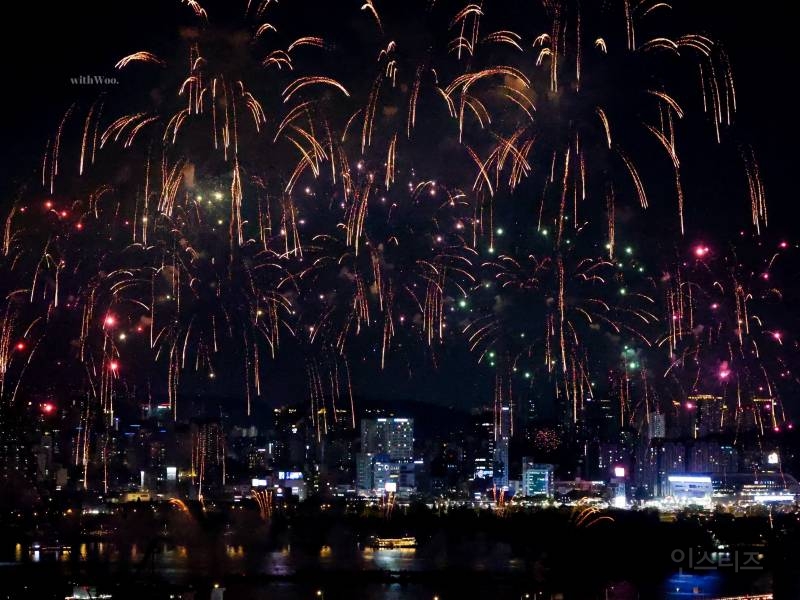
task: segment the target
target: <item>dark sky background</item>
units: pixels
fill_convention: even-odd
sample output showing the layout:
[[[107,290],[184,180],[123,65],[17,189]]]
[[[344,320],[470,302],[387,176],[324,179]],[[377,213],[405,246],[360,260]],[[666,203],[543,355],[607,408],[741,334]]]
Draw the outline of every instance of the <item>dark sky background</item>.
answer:
[[[0,39],[4,60],[5,115],[0,124],[3,139],[1,172],[3,186],[38,168],[38,155],[45,139],[52,130],[64,108],[74,99],[76,91],[67,79],[78,74],[113,74],[113,65],[118,59],[161,35],[171,39],[175,35],[173,18],[179,3],[160,0],[141,0],[123,7],[114,3],[51,3],[46,7],[36,3],[17,3],[14,20],[7,23],[17,31]],[[793,117],[796,101],[789,88],[796,65],[796,48],[793,43],[792,22],[787,5],[776,0],[760,2],[758,11],[751,5],[720,0],[675,0],[675,11],[687,23],[686,29],[707,32],[724,43],[729,52],[734,67],[740,101],[737,122],[743,138],[752,141],[762,162],[775,223],[782,222],[778,217],[790,214],[791,201],[788,196],[792,186],[798,120]],[[359,0],[344,0],[336,4],[360,6]]]
[[[0,39],[4,61],[5,114],[0,122],[0,137],[3,141],[0,180],[4,196],[13,191],[16,184],[37,171],[42,148],[64,110],[81,92],[69,83],[69,77],[82,74],[114,74],[113,63],[132,51],[148,47],[151,40],[175,38],[174,14],[188,10],[177,3],[161,0],[141,0],[133,4],[97,3],[20,3],[15,7],[15,18],[7,23],[17,31]],[[796,48],[793,43],[792,22],[787,5],[776,0],[761,1],[757,10],[751,5],[720,0],[675,0],[675,12],[686,24],[686,29],[707,32],[724,43],[731,57],[736,78],[739,101],[737,120],[738,137],[753,144],[762,165],[775,229],[786,227],[793,211],[798,120],[794,118],[796,101],[790,86],[796,67]],[[355,11],[361,3],[357,0],[343,0],[336,5],[351,4]]]
[[[175,15],[188,9],[168,0],[142,0],[132,3],[102,2],[16,3],[13,17],[6,18],[7,35],[0,37],[4,67],[3,71],[5,112],[0,120],[0,187],[4,208],[20,187],[38,179],[42,149],[67,106],[82,94],[94,94],[96,90],[81,90],[70,84],[68,78],[81,75],[116,75],[112,65],[120,58],[136,50],[149,49],[160,39],[175,37]],[[722,41],[728,50],[735,73],[739,103],[736,138],[753,145],[762,168],[770,210],[770,236],[787,236],[796,242],[795,209],[798,122],[792,86],[797,56],[789,4],[775,0],[766,0],[756,5],[725,0],[675,0],[676,16],[685,23],[684,29],[705,32]],[[436,373],[421,374],[427,379],[423,399],[447,403],[460,396],[490,401],[491,376],[488,370],[476,378],[472,360],[457,353]],[[688,202],[702,203],[703,208],[693,227],[701,230],[718,222],[722,233],[732,214],[725,173],[717,169],[715,178],[690,180]],[[418,396],[417,390],[396,373],[370,380],[369,386],[388,382],[396,396]],[[321,5],[344,7],[341,11],[357,12],[362,0],[325,0]],[[696,160],[703,160],[704,146],[698,145]],[[379,8],[390,0],[376,1]],[[747,217],[746,206],[738,214]],[[462,375],[466,368],[474,375]],[[276,393],[291,394],[288,389]]]

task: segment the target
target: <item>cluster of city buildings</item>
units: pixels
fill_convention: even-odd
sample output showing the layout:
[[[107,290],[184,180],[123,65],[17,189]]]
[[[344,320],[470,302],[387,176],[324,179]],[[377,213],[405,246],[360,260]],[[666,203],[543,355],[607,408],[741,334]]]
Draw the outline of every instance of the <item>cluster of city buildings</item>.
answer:
[[[76,407],[54,404],[46,398],[32,399],[27,413],[15,416],[5,413],[0,442],[3,478],[8,482],[27,482],[46,492],[96,492],[119,501],[175,497],[192,499],[249,497],[259,490],[268,490],[278,499],[301,501],[311,495],[344,498],[363,503],[448,501],[496,506],[513,501],[529,503],[570,502],[587,497],[619,507],[651,505],[666,509],[688,505],[794,503],[800,487],[795,479],[784,471],[780,439],[729,431],[723,399],[709,395],[690,398],[691,408],[680,405],[677,417],[655,412],[636,430],[621,426],[609,403],[596,402],[578,423],[516,423],[511,406],[497,405],[427,429],[435,432],[419,438],[413,417],[380,410],[366,411],[355,427],[348,415],[340,415],[324,435],[310,425],[301,407],[279,407],[258,421],[218,414],[175,423],[168,405],[149,404],[134,418],[116,420],[112,428],[94,432],[74,414]]]

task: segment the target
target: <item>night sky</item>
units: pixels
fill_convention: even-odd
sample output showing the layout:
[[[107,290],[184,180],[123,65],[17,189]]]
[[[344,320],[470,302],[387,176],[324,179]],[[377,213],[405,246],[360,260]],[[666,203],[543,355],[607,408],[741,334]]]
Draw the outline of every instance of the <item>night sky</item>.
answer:
[[[788,5],[772,0],[757,5],[719,0],[677,0],[673,18],[685,29],[705,32],[724,43],[734,68],[739,104],[733,141],[718,153],[709,141],[710,131],[701,127],[696,139],[683,137],[682,148],[688,218],[686,240],[658,237],[657,218],[636,234],[652,241],[645,251],[651,259],[680,252],[696,239],[723,246],[749,220],[746,186],[737,157],[737,144],[752,144],[760,163],[769,203],[770,226],[764,237],[770,243],[785,238],[798,242],[794,216],[797,122],[793,117],[795,100],[788,89],[795,69],[793,35]],[[6,112],[0,123],[0,137],[3,141],[0,165],[0,184],[4,198],[11,199],[21,190],[37,185],[42,149],[66,108],[74,101],[90,99],[97,89],[77,89],[68,78],[83,75],[120,76],[112,67],[121,57],[139,50],[164,50],[164,40],[175,40],[178,25],[188,8],[162,0],[143,0],[133,3],[58,3],[45,7],[37,3],[23,3],[15,7],[15,20],[7,22],[14,35],[2,36]],[[382,374],[355,366],[357,393],[367,397],[407,398],[467,406],[490,402],[495,378],[490,368],[474,368],[474,359],[462,346],[445,350],[436,369],[421,356],[392,365]],[[343,35],[338,50],[357,56],[364,19],[354,22],[361,0],[319,2],[324,7],[309,18],[303,9],[297,9],[298,33],[313,33],[314,25],[338,18],[339,12],[349,15],[342,24]],[[296,395],[298,356],[284,356],[270,369],[268,397],[278,400]],[[392,12],[388,0],[375,3],[396,26],[414,30],[415,22],[403,22],[404,11],[399,6]],[[800,296],[800,279],[790,270],[785,272],[785,298],[791,306]],[[674,207],[655,206],[654,211],[666,210],[667,218],[674,218]],[[294,9],[281,3],[281,9],[291,16]],[[527,10],[520,6],[518,18],[524,21]],[[123,89],[133,83],[121,76]],[[653,190],[654,205],[661,191]],[[414,378],[407,378],[412,362]]]
[[[18,15],[13,26],[25,34],[19,40],[6,36],[1,40],[5,65],[7,114],[0,124],[4,144],[1,170],[4,194],[16,188],[16,184],[37,170],[43,142],[51,133],[62,113],[76,99],[76,91],[67,79],[78,74],[112,74],[114,64],[120,57],[160,39],[174,39],[176,15],[186,10],[177,3],[143,0],[127,6],[124,12],[112,4],[53,3],[46,8],[32,3],[22,3],[14,9]],[[798,123],[792,117],[794,98],[782,84],[791,80],[795,49],[792,41],[791,24],[785,4],[772,0],[761,3],[756,11],[750,5],[714,0],[695,1],[676,0],[674,12],[687,23],[686,28],[705,32],[724,43],[730,55],[736,77],[740,108],[736,121],[741,138],[753,144],[762,163],[776,232],[792,214],[791,199],[796,151],[792,140],[796,139]],[[335,4],[356,9],[362,4],[357,1]],[[25,55],[29,52],[42,57],[41,62]]]

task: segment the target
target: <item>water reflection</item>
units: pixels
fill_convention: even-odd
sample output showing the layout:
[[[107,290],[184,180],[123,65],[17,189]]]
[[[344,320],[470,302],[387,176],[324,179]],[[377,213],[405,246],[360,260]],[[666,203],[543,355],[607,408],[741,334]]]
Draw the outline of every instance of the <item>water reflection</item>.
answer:
[[[721,586],[722,578],[718,572],[711,572],[702,574],[684,573],[683,572],[670,577],[665,584],[664,594],[665,600],[679,600],[685,598],[709,598],[719,595]]]
[[[515,590],[536,567],[528,561],[514,556],[500,547],[491,552],[460,553],[442,546],[434,552],[427,548],[363,549],[325,545],[315,549],[286,546],[272,551],[255,551],[240,544],[224,543],[206,546],[189,546],[158,539],[151,544],[123,546],[107,542],[82,542],[73,546],[63,545],[16,544],[6,546],[5,556],[10,557],[22,568],[27,564],[36,569],[58,568],[58,573],[90,572],[93,567],[109,573],[137,572],[143,565],[151,573],[157,573],[163,580],[178,584],[186,583],[199,575],[224,578],[232,574],[264,575],[272,579],[268,587],[271,594],[281,589],[298,591],[314,583],[306,580],[306,573],[317,572],[322,579],[344,573],[382,573],[386,575],[385,583],[368,584],[370,594],[358,597],[381,599],[418,597],[413,594],[403,595],[401,589],[408,591],[418,587],[426,593],[438,592],[429,587],[433,583],[416,583],[413,574],[418,574],[425,582],[431,573],[451,570],[485,574],[486,581],[508,581],[507,585]],[[678,573],[651,588],[650,594],[660,587],[659,597],[671,600],[706,598],[730,595],[733,580],[724,573],[716,572],[704,573]],[[614,598],[634,598],[643,591],[630,583],[631,595],[622,594],[620,585],[612,587]],[[396,575],[412,575],[398,588],[390,580]],[[282,598],[280,593],[265,598]]]

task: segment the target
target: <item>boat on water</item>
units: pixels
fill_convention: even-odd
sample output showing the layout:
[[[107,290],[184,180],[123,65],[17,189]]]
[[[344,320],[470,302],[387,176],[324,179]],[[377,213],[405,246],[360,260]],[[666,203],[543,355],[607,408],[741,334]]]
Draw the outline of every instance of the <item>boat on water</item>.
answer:
[[[71,552],[71,544],[61,543],[57,541],[48,541],[46,542],[34,542],[30,547],[29,552],[32,554],[36,553],[45,554],[55,553],[58,554]]]
[[[65,597],[65,600],[110,600],[114,597],[110,594],[104,594],[102,593],[98,594],[96,588],[90,586],[78,585],[74,585],[72,594]]]
[[[417,541],[415,537],[385,538],[374,536],[369,539],[369,546],[375,549],[388,549],[415,548],[417,545]]]

